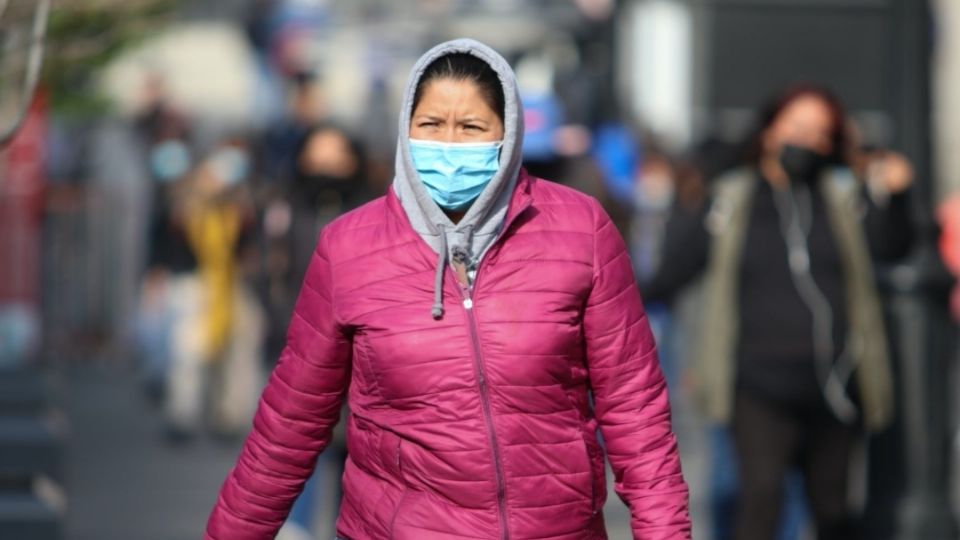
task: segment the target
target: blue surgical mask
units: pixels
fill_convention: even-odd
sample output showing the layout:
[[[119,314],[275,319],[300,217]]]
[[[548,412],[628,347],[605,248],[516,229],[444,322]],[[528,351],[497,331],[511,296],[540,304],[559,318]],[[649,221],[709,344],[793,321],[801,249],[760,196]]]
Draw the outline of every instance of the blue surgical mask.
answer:
[[[246,180],[250,172],[250,159],[247,153],[240,149],[228,146],[216,151],[211,158],[211,164],[216,174],[226,187],[232,187]]]
[[[160,182],[166,183],[175,181],[187,173],[191,165],[191,158],[189,150],[185,143],[179,140],[168,140],[154,146],[151,151],[150,160],[150,165],[154,178]]]
[[[410,139],[410,152],[413,163],[427,191],[438,206],[449,211],[462,211],[468,208],[479,196],[499,169],[499,157],[502,141],[475,143],[449,143]]]

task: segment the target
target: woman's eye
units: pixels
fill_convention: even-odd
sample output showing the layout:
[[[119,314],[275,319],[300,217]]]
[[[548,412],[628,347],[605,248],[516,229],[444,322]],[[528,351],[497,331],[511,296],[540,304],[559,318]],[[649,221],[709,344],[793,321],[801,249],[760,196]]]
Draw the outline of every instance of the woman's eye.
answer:
[[[476,131],[481,129],[480,126],[474,125],[467,125],[463,128],[470,131]]]

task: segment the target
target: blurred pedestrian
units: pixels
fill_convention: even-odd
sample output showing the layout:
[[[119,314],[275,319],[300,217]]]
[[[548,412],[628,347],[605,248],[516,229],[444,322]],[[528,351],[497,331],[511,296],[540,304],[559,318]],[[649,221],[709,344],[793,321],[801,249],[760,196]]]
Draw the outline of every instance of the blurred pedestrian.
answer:
[[[262,398],[254,429],[224,487],[208,524],[206,538],[272,538],[328,441],[348,393],[348,454],[337,534],[344,538],[517,537],[605,538],[602,509],[606,492],[602,453],[595,432],[599,425],[617,481],[616,490],[631,509],[634,536],[690,539],[686,489],[671,428],[666,390],[624,244],[597,202],[573,190],[529,176],[520,166],[523,118],[512,70],[499,53],[470,39],[441,44],[425,54],[412,70],[402,113],[395,182],[389,194],[333,222],[321,233],[288,334],[288,344]]]
[[[262,177],[269,181],[285,183],[292,180],[290,175],[293,170],[289,165],[294,161],[298,148],[308,132],[316,126],[321,124],[327,116],[326,106],[319,75],[309,71],[300,71],[287,79],[286,111],[284,117],[269,127],[259,143],[258,165]]]
[[[951,311],[955,321],[960,322],[960,193],[956,193],[940,204],[937,210],[938,219],[942,232],[940,240],[940,252],[947,267],[958,280],[951,294]]]
[[[820,540],[856,538],[848,502],[850,457],[863,429],[878,430],[887,425],[893,413],[891,374],[880,302],[873,279],[871,257],[892,261],[908,253],[912,237],[906,193],[913,177],[907,161],[893,151],[870,157],[870,167],[860,167],[861,156],[848,146],[845,113],[834,95],[816,86],[799,86],[785,91],[763,110],[744,165],[713,182],[711,200],[697,217],[676,228],[666,240],[664,263],[645,291],[648,298],[668,298],[700,273],[705,273],[702,333],[698,346],[698,389],[709,417],[722,424],[730,422],[739,466],[740,491],[734,538],[741,540],[774,539],[781,513],[786,473],[796,465],[801,471]],[[850,165],[858,172],[870,170],[859,182]]]
[[[631,226],[632,249],[638,278],[642,280],[649,278],[659,264],[659,257],[662,252],[663,231],[677,191],[677,169],[670,157],[654,148],[650,148],[644,155],[644,159],[635,176],[634,189],[634,215]]]
[[[700,334],[702,307],[701,288],[693,286],[681,294],[669,297],[669,318],[664,317],[665,306],[655,292],[647,287],[661,263],[664,238],[676,238],[675,229],[703,223],[701,213],[707,194],[708,182],[738,165],[741,159],[739,145],[708,138],[700,143],[674,167],[672,203],[666,223],[662,221],[662,207],[654,207],[655,213],[641,225],[645,235],[651,235],[651,231],[659,236],[648,247],[649,272],[638,266],[638,277],[646,294],[644,298],[658,342],[662,362],[672,397],[687,397],[694,389],[690,383],[694,371],[690,365],[696,352],[696,339]],[[708,475],[707,479],[711,537],[715,540],[732,540],[734,533],[734,525],[739,489],[738,465],[731,433],[727,425],[707,421],[706,429]],[[776,540],[800,540],[808,520],[801,475],[795,469],[788,474],[784,492],[784,501]],[[662,162],[661,154],[652,151],[654,163]],[[641,177],[640,183],[647,181]]]
[[[359,206],[368,200],[370,191],[367,179],[366,156],[360,143],[344,130],[333,125],[323,124],[307,129],[296,144],[287,164],[283,189],[267,201],[263,217],[266,242],[266,270],[268,283],[267,300],[271,315],[271,344],[280,347],[270,347],[271,354],[279,354],[283,344],[286,327],[298,290],[301,285],[321,228],[340,215]]]
[[[365,156],[360,144],[345,131],[332,125],[325,125],[312,128],[306,132],[298,146],[293,162],[292,184],[289,189],[293,218],[292,240],[294,277],[293,283],[297,286],[301,284],[312,254],[320,230],[337,217],[367,202],[369,195],[365,174]]]
[[[365,163],[365,154],[360,144],[344,130],[332,125],[322,125],[309,130],[299,145],[293,164],[293,180],[288,197],[292,217],[289,238],[291,268],[289,270],[286,290],[292,293],[292,301],[304,279],[320,230],[334,219],[366,202],[369,196]],[[337,513],[341,495],[339,484],[346,455],[346,443],[344,430],[338,425],[326,450],[320,457],[316,470],[292,508],[288,521],[278,538],[311,538],[326,531],[318,531],[316,508],[328,508]],[[293,301],[285,307],[286,316],[281,319],[285,326],[293,309]],[[325,482],[329,478],[336,478],[334,482]]]
[[[169,293],[171,280],[180,273],[192,270],[195,263],[181,236],[172,226],[173,199],[177,188],[193,167],[193,159],[189,141],[190,132],[189,123],[185,118],[167,109],[152,107],[138,122],[143,140],[144,153],[152,182],[152,199],[147,240],[147,263],[141,286],[139,306],[135,325],[138,350],[142,358],[141,377],[148,397],[157,402],[162,399],[169,371],[171,334],[174,312]]]
[[[216,435],[231,436],[240,435],[253,415],[257,394],[262,385],[260,377],[265,326],[262,310],[246,284],[244,258],[252,222],[252,214],[242,185],[249,173],[249,154],[245,143],[237,138],[220,144],[192,173],[184,185],[173,210],[175,225],[189,251],[193,266],[191,270],[183,273],[173,286],[172,296],[176,313],[171,336],[171,367],[168,380],[166,407],[170,436],[175,440],[187,439],[204,427],[210,427]]]

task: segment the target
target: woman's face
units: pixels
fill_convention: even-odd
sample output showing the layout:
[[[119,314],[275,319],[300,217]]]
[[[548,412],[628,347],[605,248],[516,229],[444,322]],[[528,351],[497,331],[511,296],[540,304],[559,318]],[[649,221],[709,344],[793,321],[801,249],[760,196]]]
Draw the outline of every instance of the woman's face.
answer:
[[[504,133],[503,123],[484,98],[476,84],[472,81],[441,78],[428,83],[416,108],[413,112],[409,134],[410,138],[437,142],[456,143],[489,142],[502,140]]]
[[[327,129],[313,134],[305,145],[299,159],[299,170],[303,173],[310,175],[322,175],[341,178],[348,178],[356,172],[359,166],[357,158],[353,153],[349,140],[342,134],[335,130]]]
[[[807,148],[823,155],[828,155],[834,152],[832,136],[833,120],[830,107],[821,98],[811,95],[804,95],[795,99],[784,108],[766,131],[763,138],[764,153],[769,156],[779,156],[782,147],[786,144]]]

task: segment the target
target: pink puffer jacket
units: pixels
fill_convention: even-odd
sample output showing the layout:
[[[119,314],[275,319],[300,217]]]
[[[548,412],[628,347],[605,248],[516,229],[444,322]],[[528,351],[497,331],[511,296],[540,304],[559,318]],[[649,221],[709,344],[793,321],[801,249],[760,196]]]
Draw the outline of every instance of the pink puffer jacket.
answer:
[[[431,316],[436,255],[412,228],[393,192],[337,220],[323,231],[289,328],[287,345],[263,395],[252,431],[210,517],[206,539],[272,539],[330,437],[344,398],[348,394],[348,454],[337,534],[348,540],[533,539],[606,539],[601,509],[605,501],[604,452],[595,435],[599,425],[616,478],[616,491],[630,508],[635,539],[689,539],[686,489],[671,428],[667,391],[623,241],[597,202],[578,192],[521,173],[501,236],[481,262],[471,298],[460,288],[451,270],[444,282],[445,316],[436,321]]]

